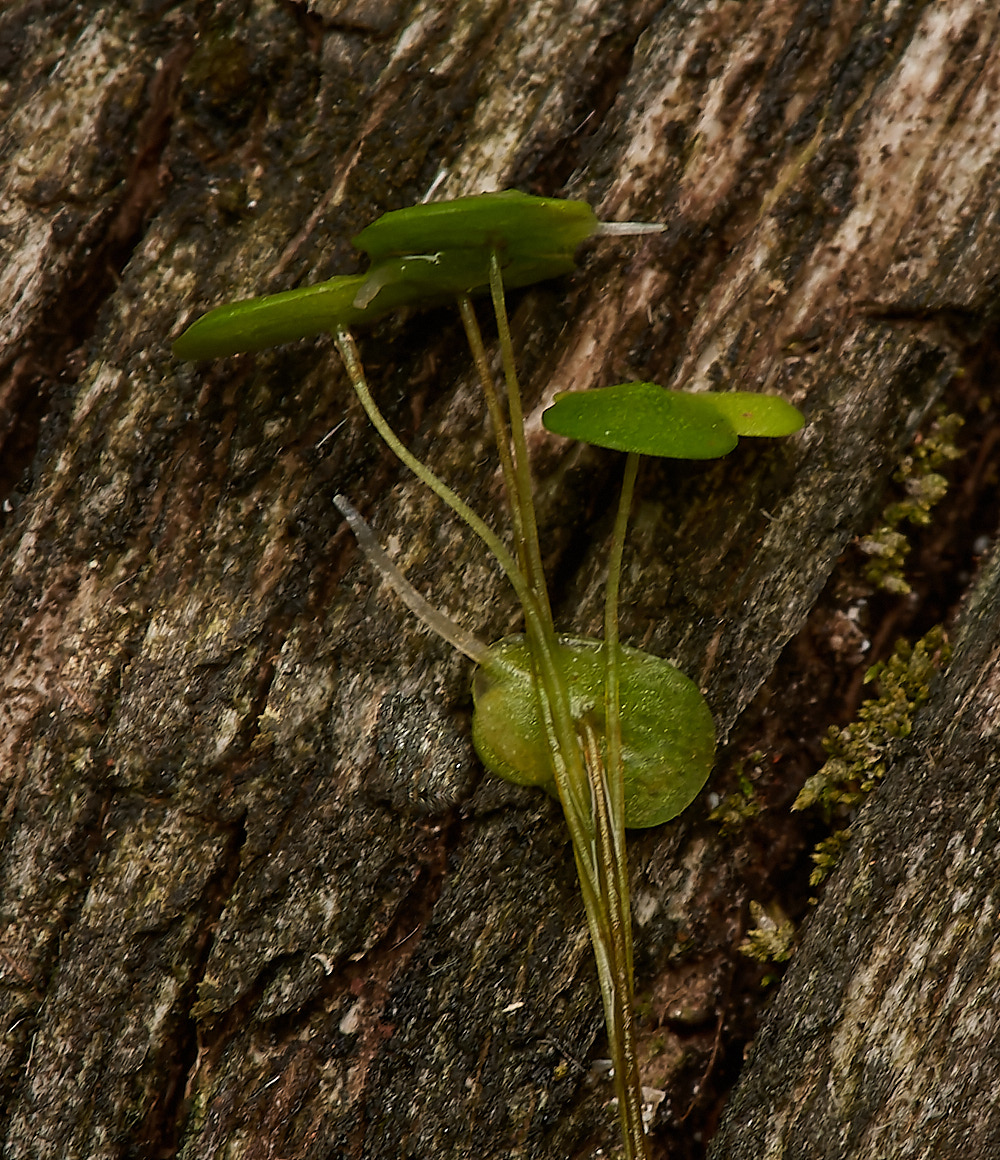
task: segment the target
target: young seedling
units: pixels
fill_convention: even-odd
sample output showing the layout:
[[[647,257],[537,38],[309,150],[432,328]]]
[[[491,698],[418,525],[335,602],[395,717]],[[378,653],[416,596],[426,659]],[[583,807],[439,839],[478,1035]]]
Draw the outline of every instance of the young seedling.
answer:
[[[423,623],[475,661],[473,741],[484,766],[518,785],[539,785],[559,799],[568,825],[597,966],[612,1059],[625,1154],[628,1160],[648,1158],[632,1017],[633,961],[625,828],[657,825],[677,815],[694,799],[710,773],[715,745],[713,719],[697,687],[667,661],[619,644],[617,611],[623,546],[640,453],[698,459],[725,455],[741,435],[783,435],[798,429],[803,418],[781,399],[751,394],[692,395],[641,382],[560,396],[542,418],[550,431],[627,452],[624,480],[610,545],[603,641],[563,636],[556,633],[542,565],[519,389],[503,287],[527,284],[572,270],[577,244],[597,234],[648,232],[660,227],[597,222],[589,205],[507,192],[412,208],[385,215],[354,239],[373,261],[367,274],[333,279],[320,286],[222,307],[199,320],[174,343],[177,357],[200,358],[252,350],[329,328],[355,391],[372,423],[393,452],[483,540],[513,585],[522,608],[525,632],[488,647],[436,611],[394,567],[357,511],[341,495],[335,498],[370,560]],[[349,328],[402,306],[418,306],[452,297],[457,301],[492,423],[512,519],[514,553],[461,498],[403,445],[374,402]],[[470,295],[488,289],[492,298],[507,394],[506,414],[494,382]]]

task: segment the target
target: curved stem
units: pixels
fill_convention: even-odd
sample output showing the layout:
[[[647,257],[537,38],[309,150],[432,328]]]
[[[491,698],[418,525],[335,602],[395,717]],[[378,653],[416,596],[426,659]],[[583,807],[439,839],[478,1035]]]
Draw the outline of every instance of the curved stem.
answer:
[[[497,666],[487,646],[475,636],[457,624],[430,603],[409,581],[384,550],[370,527],[360,514],[344,496],[339,494],[334,497],[334,503],[344,516],[369,563],[383,576],[407,607],[421,623],[477,664],[488,669]]]
[[[514,559],[496,534],[486,524],[460,497],[403,445],[380,411],[369,390],[353,338],[345,327],[339,325],[334,333],[335,341],[356,394],[369,419],[389,448],[419,479],[445,502],[484,542],[510,580],[523,606],[535,602],[527,581]]]

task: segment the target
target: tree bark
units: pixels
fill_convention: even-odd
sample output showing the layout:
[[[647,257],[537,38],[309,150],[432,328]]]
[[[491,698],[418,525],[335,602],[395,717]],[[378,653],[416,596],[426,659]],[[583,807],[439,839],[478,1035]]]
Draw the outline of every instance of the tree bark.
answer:
[[[953,661],[917,721],[913,734],[897,746],[884,787],[866,804],[852,830],[851,848],[811,922],[711,1148],[712,1158],[958,1157],[995,1155],[1000,1147],[1000,1119],[991,1094],[1000,1078],[996,997],[1000,974],[995,886],[1000,865],[1000,806],[996,776],[1000,618],[1000,561],[994,555],[965,610]]]
[[[712,784],[687,815],[630,843],[642,1047],[660,1155],[701,1157],[761,1006],[759,975],[738,956],[750,897],[803,904],[811,830],[786,810],[846,702],[833,687],[891,644],[891,628],[945,615],[971,583],[970,549],[995,531],[995,512],[981,505],[997,430],[987,397],[1000,275],[1000,14],[982,0],[639,3],[361,0],[136,7],[15,1],[0,16],[2,150],[0,644],[3,804],[0,820],[0,1121],[9,1158],[585,1157],[614,1146],[610,1084],[590,1067],[602,1049],[600,1001],[565,831],[555,803],[487,778],[470,750],[469,664],[421,631],[369,571],[330,500],[343,491],[361,508],[414,583],[483,638],[517,631],[517,607],[493,564],[376,441],[324,339],[207,365],[177,364],[168,342],[209,306],[359,269],[349,238],[381,212],[422,199],[506,187],[589,200],[602,218],[665,221],[663,237],[588,246],[576,276],[511,297],[555,608],[566,631],[595,634],[619,462],[544,435],[538,417],[554,392],[625,380],[777,391],[804,409],[808,426],[782,445],[746,446],[716,464],[648,467],[627,552],[622,637],[676,662],[704,687],[725,743]],[[854,846],[814,915],[713,1147],[713,1157],[990,1155],[995,910],[991,901],[997,566],[988,566],[964,611],[955,660],[856,826]],[[502,511],[488,429],[452,311],[389,320],[362,337],[362,352],[378,399],[407,443],[483,512]],[[953,487],[961,532],[938,521],[921,543],[953,546],[911,598],[885,599],[864,583],[853,542],[867,535],[937,404],[967,414],[967,456]],[[707,816],[743,770],[767,809],[735,836]],[[815,643],[867,601],[872,651],[847,662]]]

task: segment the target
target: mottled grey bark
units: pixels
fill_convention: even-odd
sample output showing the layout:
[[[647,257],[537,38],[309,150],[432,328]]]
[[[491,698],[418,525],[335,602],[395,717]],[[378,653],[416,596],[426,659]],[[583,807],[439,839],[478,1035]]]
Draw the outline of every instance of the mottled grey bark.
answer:
[[[810,925],[711,1149],[713,1160],[769,1157],[796,1158],[886,1157],[947,1158],[994,1156],[1000,1151],[1000,1117],[993,1094],[1000,1079],[997,996],[1000,979],[996,886],[1000,872],[1000,790],[997,777],[1000,670],[1000,558],[994,556],[971,596],[949,670],[918,717],[913,734],[900,745],[884,786],[860,812],[848,853]]]
[[[718,464],[649,471],[626,564],[623,636],[675,661],[703,684],[725,738],[801,628],[851,539],[867,529],[896,464],[957,371],[989,333],[1000,267],[998,15],[985,3],[799,3],[392,2],[132,6],[13,2],[0,15],[1,477],[8,494],[0,540],[0,746],[4,793],[0,838],[0,1092],[5,1155],[13,1157],[587,1157],[616,1138],[608,1084],[586,1074],[602,1035],[598,993],[564,829],[554,804],[484,778],[469,747],[469,664],[423,634],[361,561],[330,499],[343,491],[367,514],[415,584],[485,638],[517,628],[516,607],[494,565],[374,440],[324,340],[201,367],[173,361],[168,338],[209,305],[358,268],[348,238],[378,213],[422,198],[502,186],[587,198],[604,218],[666,221],[664,237],[588,247],[579,275],[512,300],[559,623],[593,633],[618,463],[543,435],[537,417],[553,391],[644,376],[668,384],[777,390],[803,407],[809,426],[782,446],[746,447]],[[724,1049],[748,888],[743,866],[700,802],[684,820],[634,839],[632,855],[646,1081],[663,1090],[659,1147],[698,1156],[711,1111],[687,1115]],[[489,439],[455,319],[442,312],[383,323],[361,345],[377,395],[406,440],[483,511],[501,508]],[[967,895],[929,844],[921,814],[902,812],[895,858],[924,856],[933,930],[957,939],[942,910]],[[922,748],[865,816],[872,835],[922,753],[960,774],[968,710],[953,714],[950,751],[935,729],[926,712]],[[879,1148],[838,1154],[906,1156],[908,1111],[885,1094],[871,1113]],[[796,1140],[852,1139],[844,1102],[813,1100],[795,1123]],[[817,1021],[803,1053],[803,1085],[820,1083],[836,1029]],[[933,964],[934,947],[909,925],[885,961]],[[796,983],[838,912],[830,902],[814,917]],[[889,971],[865,983],[866,1010],[895,1004]],[[752,1067],[785,1068],[765,1047],[791,1017],[780,1003]],[[904,1005],[902,1045],[922,1041],[919,1004]],[[857,988],[848,945],[828,995]],[[865,1065],[868,1039],[851,1034],[849,1076]],[[966,703],[989,697],[985,652]],[[858,888],[854,860],[837,880],[841,898]]]

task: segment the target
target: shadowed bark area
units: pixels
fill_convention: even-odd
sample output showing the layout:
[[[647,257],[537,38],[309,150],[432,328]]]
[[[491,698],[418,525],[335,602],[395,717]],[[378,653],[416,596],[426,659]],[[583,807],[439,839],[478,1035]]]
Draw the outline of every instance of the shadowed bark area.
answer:
[[[421,632],[361,559],[331,500],[342,491],[362,510],[403,570],[439,606],[489,640],[518,629],[516,604],[494,565],[379,444],[353,399],[327,338],[201,366],[175,362],[169,340],[211,305],[360,269],[349,239],[378,214],[422,199],[505,187],[588,200],[603,218],[665,221],[664,236],[586,246],[579,274],[511,297],[557,622],[568,631],[595,634],[620,460],[545,435],[539,414],[555,392],[641,377],[673,386],[775,390],[806,412],[805,431],[780,445],[746,443],[718,464],[647,466],[626,559],[622,638],[672,660],[703,685],[726,744],[709,788],[685,816],[631,842],[640,1035],[658,1156],[702,1157],[770,992],[739,952],[751,897],[805,913],[809,847],[829,831],[786,807],[822,759],[821,736],[855,707],[862,673],[895,636],[949,617],[968,588],[955,659],[854,826],[855,838],[772,1005],[712,1155],[986,1156],[995,1138],[993,1033],[995,566],[973,572],[995,529],[991,459],[1000,429],[991,399],[1000,277],[1000,16],[978,0],[634,3],[368,0],[119,7],[15,1],[0,14],[0,486],[0,1027],[0,1121],[9,1158],[591,1157],[615,1144],[598,990],[565,829],[554,802],[486,778],[470,750],[470,664]],[[440,310],[387,321],[359,337],[376,398],[414,451],[503,528],[497,469],[458,318]],[[939,407],[967,419],[951,493],[912,544],[909,596],[883,592],[863,567],[888,502],[906,495]],[[711,806],[739,787],[758,815],[739,827],[710,819]]]
[[[762,1032],[710,1152],[712,1158],[884,1156],[946,1157],[994,1155],[1000,1145],[1000,1119],[991,1096],[1000,1075],[995,995],[1000,981],[996,895],[1000,809],[996,776],[1000,618],[1000,567],[995,556],[977,583],[964,614],[951,666],[916,719],[913,734],[897,746],[885,785],[864,808],[852,830],[852,845],[815,916]]]

